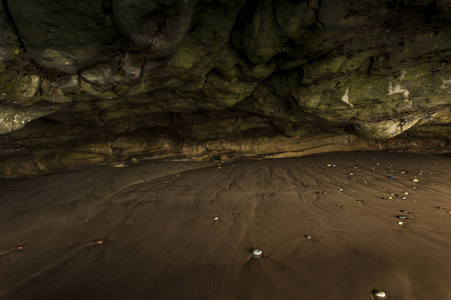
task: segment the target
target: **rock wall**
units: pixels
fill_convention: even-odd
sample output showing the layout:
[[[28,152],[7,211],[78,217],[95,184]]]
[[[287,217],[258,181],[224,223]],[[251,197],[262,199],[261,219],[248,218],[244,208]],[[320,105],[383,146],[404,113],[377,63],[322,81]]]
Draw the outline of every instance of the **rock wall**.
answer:
[[[3,178],[52,172],[68,166],[89,163],[107,163],[135,158],[174,158],[230,160],[239,157],[282,157],[329,151],[379,149],[435,153],[451,153],[451,2],[447,0],[255,0],[157,0],[58,0],[3,0],[0,5],[0,173]]]

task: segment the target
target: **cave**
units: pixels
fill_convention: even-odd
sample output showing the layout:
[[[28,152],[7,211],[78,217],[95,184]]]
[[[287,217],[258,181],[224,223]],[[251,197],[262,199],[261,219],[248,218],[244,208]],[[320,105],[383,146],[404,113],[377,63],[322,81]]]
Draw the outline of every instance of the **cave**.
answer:
[[[451,1],[447,0],[79,0],[1,0],[0,11],[0,299],[442,299],[450,298],[451,265],[446,254],[451,247],[451,15]]]

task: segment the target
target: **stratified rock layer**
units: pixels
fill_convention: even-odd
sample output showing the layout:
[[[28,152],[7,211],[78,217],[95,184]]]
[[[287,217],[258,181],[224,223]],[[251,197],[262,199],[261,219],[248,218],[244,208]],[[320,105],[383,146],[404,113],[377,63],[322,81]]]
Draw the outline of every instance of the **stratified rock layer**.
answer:
[[[451,2],[444,0],[378,1],[336,0],[308,1],[270,0],[250,1],[98,0],[92,1],[4,0],[0,5],[0,147],[1,175],[9,177],[52,172],[68,166],[87,163],[106,163],[135,157],[209,159],[229,160],[238,157],[260,157],[293,156],[326,151],[380,149],[449,154],[451,135]]]

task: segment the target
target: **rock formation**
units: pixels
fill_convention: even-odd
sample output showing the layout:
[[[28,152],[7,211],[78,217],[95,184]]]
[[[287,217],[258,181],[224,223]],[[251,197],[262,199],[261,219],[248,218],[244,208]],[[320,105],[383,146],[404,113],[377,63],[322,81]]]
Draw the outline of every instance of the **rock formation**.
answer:
[[[435,153],[451,153],[451,3],[447,0],[198,0],[3,0],[0,5],[0,175],[10,177],[48,173],[79,164],[124,161],[131,158],[170,158],[227,160],[239,157],[282,157],[329,151],[379,149]]]

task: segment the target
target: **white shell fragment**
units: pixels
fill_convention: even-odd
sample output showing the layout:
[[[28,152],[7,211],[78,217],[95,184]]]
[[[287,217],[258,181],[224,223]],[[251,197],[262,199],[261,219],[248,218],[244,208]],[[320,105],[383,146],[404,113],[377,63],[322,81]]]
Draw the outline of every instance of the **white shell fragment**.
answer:
[[[255,250],[252,250],[252,258],[262,258],[263,254],[261,250],[257,249],[253,249]]]
[[[382,299],[386,298],[386,296],[385,292],[381,291],[378,291],[373,294],[377,297],[377,298]]]

